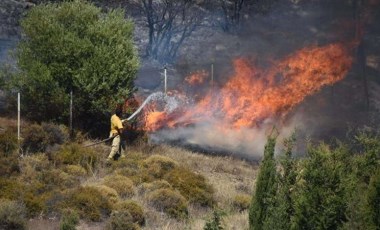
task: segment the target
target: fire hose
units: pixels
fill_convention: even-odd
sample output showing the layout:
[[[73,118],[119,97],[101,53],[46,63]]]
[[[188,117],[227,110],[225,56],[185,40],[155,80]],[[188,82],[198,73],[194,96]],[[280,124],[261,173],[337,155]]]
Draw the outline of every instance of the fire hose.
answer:
[[[148,96],[138,109],[131,115],[128,118],[121,120],[123,124],[125,121],[129,121],[133,119],[136,115],[140,113],[142,109],[146,106],[146,104],[156,96],[159,95],[163,94],[159,92],[158,93],[154,93]],[[88,147],[100,144],[111,140],[117,136],[119,136],[119,134],[118,134],[116,135],[115,135],[100,141],[86,145],[83,147]]]

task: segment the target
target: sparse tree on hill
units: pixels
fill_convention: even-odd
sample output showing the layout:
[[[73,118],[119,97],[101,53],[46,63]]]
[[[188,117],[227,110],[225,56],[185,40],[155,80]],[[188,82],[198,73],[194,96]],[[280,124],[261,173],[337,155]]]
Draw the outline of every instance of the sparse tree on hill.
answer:
[[[50,3],[37,6],[30,10],[22,23],[24,36],[17,50],[18,65],[21,70],[14,82],[22,94],[22,105],[24,113],[31,119],[39,121],[47,120],[66,121],[68,114],[69,94],[72,90],[74,94],[74,121],[87,131],[105,132],[102,128],[108,127],[108,121],[107,117],[109,112],[117,102],[126,98],[134,92],[134,80],[138,65],[138,58],[132,41],[133,23],[124,19],[124,12],[120,10],[112,10],[107,13],[102,13],[100,8],[84,1],[72,1],[58,4]]]
[[[180,0],[176,1],[168,0],[161,0],[157,1],[153,0],[140,0],[141,4],[140,6],[145,18],[146,25],[148,28],[148,44],[146,50],[146,55],[162,63],[171,63],[177,55],[178,50],[186,39],[191,36],[191,35],[199,25],[204,16],[203,10],[197,5],[196,1],[190,0]]]

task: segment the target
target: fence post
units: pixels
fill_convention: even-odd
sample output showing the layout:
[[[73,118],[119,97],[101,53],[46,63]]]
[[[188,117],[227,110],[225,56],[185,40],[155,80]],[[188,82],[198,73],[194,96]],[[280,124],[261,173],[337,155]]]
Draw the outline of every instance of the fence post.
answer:
[[[18,151],[20,156],[20,151],[21,149],[20,144],[21,140],[20,135],[20,107],[21,107],[20,104],[20,92],[18,92],[17,97],[17,135]]]
[[[73,119],[73,92],[71,89],[70,94],[70,139],[73,139],[73,123],[72,125]]]
[[[164,70],[164,92],[166,96],[167,93],[167,69],[165,65]]]

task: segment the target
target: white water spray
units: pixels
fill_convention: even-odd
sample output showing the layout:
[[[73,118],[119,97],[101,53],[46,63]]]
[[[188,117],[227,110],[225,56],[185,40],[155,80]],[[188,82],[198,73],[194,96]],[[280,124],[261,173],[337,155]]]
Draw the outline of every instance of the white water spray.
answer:
[[[162,92],[155,92],[148,96],[141,105],[132,115],[122,121],[129,121],[135,117],[136,115],[140,113],[143,108],[150,102],[152,101],[156,101],[160,100],[165,102],[165,105],[164,110],[169,113],[173,111],[179,107],[181,105],[180,104],[176,97],[170,96],[167,95]]]

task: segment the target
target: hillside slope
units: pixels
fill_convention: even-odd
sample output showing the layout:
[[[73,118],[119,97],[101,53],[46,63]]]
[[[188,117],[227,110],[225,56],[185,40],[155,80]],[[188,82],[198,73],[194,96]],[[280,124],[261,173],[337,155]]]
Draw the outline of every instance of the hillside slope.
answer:
[[[32,137],[42,136],[42,130],[54,130],[56,136],[64,136],[66,127],[51,124],[33,125],[22,122],[23,154],[20,158],[15,148],[12,152],[1,150],[0,165],[1,174],[0,183],[3,189],[0,193],[0,202],[11,200],[24,205],[27,229],[33,230],[42,229],[59,229],[63,217],[68,210],[79,213],[80,219],[77,229],[103,229],[108,226],[121,206],[133,203],[134,207],[140,207],[142,211],[142,220],[141,229],[203,229],[205,223],[211,219],[214,210],[221,210],[224,229],[248,229],[248,218],[247,209],[249,205],[258,166],[252,163],[230,157],[214,156],[198,153],[176,147],[141,143],[127,146],[127,158],[115,161],[110,165],[106,164],[105,160],[110,148],[107,144],[101,144],[86,148],[82,146],[95,142],[78,135],[77,143],[65,142],[59,144],[55,143],[41,151],[31,152]],[[17,133],[15,120],[0,118],[0,143],[13,140]],[[89,194],[99,194],[104,200],[96,199]],[[170,207],[174,204],[180,204],[184,201],[183,206]],[[44,138],[52,138],[52,135],[39,139],[42,143]],[[135,222],[133,229],[139,229]],[[94,202],[94,206],[87,205]]]

